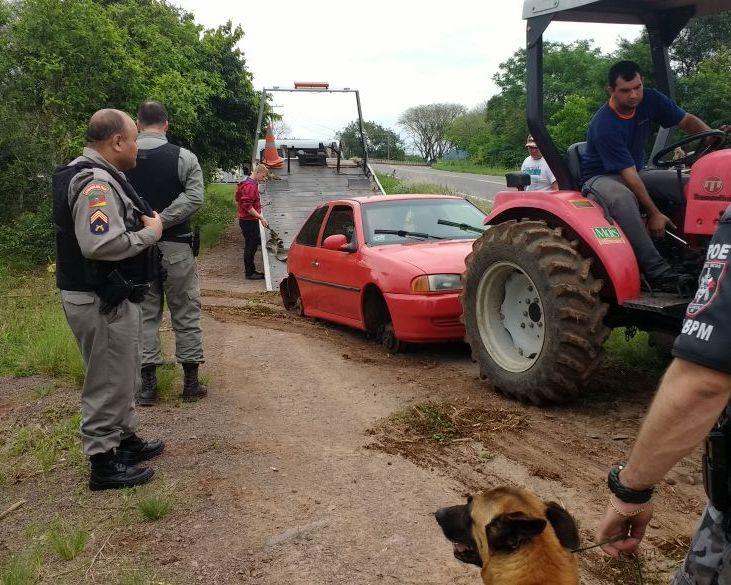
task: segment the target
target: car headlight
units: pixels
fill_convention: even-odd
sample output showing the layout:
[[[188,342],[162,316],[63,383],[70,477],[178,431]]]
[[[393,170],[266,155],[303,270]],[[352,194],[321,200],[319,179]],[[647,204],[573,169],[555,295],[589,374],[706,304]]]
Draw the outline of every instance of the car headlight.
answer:
[[[411,285],[411,291],[414,293],[429,293],[448,292],[462,289],[461,275],[457,274],[436,274],[434,275],[422,275],[412,280]]]

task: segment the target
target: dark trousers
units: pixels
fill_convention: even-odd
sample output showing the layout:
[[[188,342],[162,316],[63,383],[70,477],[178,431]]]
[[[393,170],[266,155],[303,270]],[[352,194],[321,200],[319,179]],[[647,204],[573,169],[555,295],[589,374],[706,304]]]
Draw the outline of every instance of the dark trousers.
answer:
[[[248,277],[255,273],[255,265],[254,258],[260,243],[260,229],[258,220],[249,220],[239,219],[239,223],[244,240],[244,265],[245,273]]]

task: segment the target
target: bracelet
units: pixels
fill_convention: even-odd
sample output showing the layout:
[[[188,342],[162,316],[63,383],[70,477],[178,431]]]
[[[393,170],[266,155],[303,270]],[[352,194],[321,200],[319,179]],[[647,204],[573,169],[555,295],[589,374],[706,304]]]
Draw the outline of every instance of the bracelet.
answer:
[[[624,511],[619,510],[611,498],[609,500],[610,506],[614,511],[616,513],[622,517],[628,519],[636,516],[646,511],[647,511],[647,507],[642,507],[630,513],[622,512]]]
[[[635,490],[627,487],[622,484],[619,479],[619,474],[623,466],[612,467],[608,475],[608,486],[611,492],[620,500],[626,503],[637,504],[644,504],[650,501],[654,492],[654,488],[649,488],[641,490]]]

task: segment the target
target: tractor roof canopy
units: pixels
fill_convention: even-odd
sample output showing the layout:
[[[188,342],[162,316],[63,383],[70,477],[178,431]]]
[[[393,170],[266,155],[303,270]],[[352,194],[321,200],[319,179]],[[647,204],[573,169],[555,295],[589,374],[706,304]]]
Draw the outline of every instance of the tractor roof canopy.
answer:
[[[689,16],[699,16],[718,13],[731,9],[731,0],[524,0],[523,19],[552,14],[552,20],[583,22],[591,22],[625,24],[639,24],[646,25],[660,14],[681,10],[690,12]]]

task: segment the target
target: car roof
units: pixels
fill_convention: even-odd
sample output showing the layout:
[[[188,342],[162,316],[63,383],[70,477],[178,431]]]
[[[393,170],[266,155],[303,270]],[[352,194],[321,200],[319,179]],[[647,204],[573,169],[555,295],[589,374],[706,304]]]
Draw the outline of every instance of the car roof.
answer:
[[[345,198],[341,200],[334,200],[328,203],[355,202],[360,204],[364,204],[404,200],[411,200],[446,199],[463,199],[462,197],[454,195],[426,194],[395,194],[391,195],[381,195],[365,196],[349,198]]]

